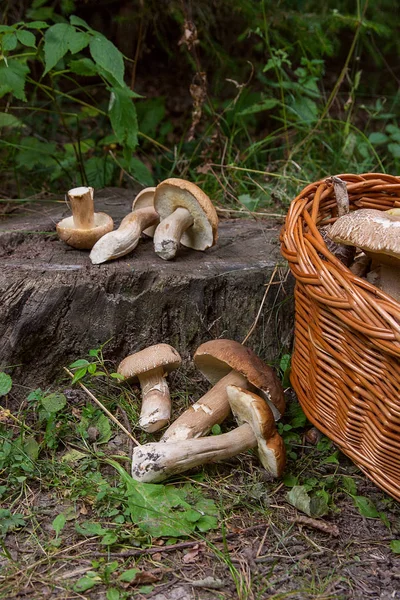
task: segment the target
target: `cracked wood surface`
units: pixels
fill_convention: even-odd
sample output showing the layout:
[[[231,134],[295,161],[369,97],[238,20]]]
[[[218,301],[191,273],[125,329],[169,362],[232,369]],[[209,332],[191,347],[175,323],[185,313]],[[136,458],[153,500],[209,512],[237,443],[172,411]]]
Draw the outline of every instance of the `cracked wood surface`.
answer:
[[[242,341],[255,319],[265,292],[265,287],[276,265],[282,264],[275,280],[283,279],[286,270],[279,249],[279,222],[266,220],[254,221],[241,219],[220,221],[218,245],[203,253],[181,247],[175,261],[165,262],[155,255],[151,238],[143,237],[135,251],[117,260],[99,265],[91,265],[88,251],[74,250],[56,238],[55,223],[70,212],[64,202],[55,203],[36,203],[29,206],[23,214],[1,221],[0,229],[0,369],[8,365],[17,365],[12,376],[21,383],[43,385],[61,373],[61,367],[80,357],[111,338],[105,349],[105,356],[116,363],[129,354],[152,344],[162,342],[171,343],[187,360],[202,342],[217,337],[226,337]],[[293,326],[292,284],[289,280],[281,285],[271,285],[257,326],[248,343],[262,357],[272,360],[290,345]],[[95,195],[95,210],[107,212],[113,217],[116,226],[131,209],[133,193],[126,190],[109,189]]]

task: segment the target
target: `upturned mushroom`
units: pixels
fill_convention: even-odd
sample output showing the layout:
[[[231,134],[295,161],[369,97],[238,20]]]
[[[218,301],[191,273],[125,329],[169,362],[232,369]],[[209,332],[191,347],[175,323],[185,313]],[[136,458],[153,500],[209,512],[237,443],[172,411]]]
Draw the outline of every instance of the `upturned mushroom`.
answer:
[[[67,195],[71,205],[72,216],[62,219],[56,226],[58,237],[67,244],[78,249],[91,249],[99,239],[113,229],[113,219],[104,212],[94,213],[93,187],[78,187],[68,191]]]
[[[139,210],[137,209],[149,208],[154,209],[154,198],[156,187],[148,187],[140,191],[135,198],[132,205],[132,212]],[[159,222],[158,219],[157,223],[143,230],[143,233],[149,237],[153,237],[156,228]]]
[[[282,387],[273,369],[263,361],[249,348],[233,340],[218,339],[206,342],[199,347],[194,356],[195,364],[211,383],[215,386],[210,390],[171,424],[162,437],[160,441],[171,442],[200,437],[207,434],[215,424],[219,424],[226,419],[230,412],[230,408],[228,396],[226,389],[228,385],[234,385],[257,392],[268,402],[274,416],[278,420],[285,410],[285,401]]]
[[[400,301],[400,216],[393,210],[385,212],[373,209],[360,209],[340,217],[330,228],[329,237],[336,242],[361,248],[372,260],[372,270],[379,269],[379,278],[377,282],[378,287],[398,301]]]
[[[154,243],[155,251],[163,260],[172,260],[175,256],[180,244],[196,250],[203,251],[215,244],[217,240],[218,218],[216,211],[210,199],[196,184],[180,179],[172,178],[164,181],[157,186],[154,197],[154,206],[160,216],[160,222],[154,234]]]
[[[249,391],[236,386],[228,385],[227,390],[230,406],[239,426],[228,433],[197,439],[178,441],[174,444],[158,442],[138,446],[133,450],[131,472],[134,479],[143,482],[160,482],[173,475],[181,473],[204,464],[222,461],[228,459],[252,448],[257,448],[260,461],[266,470],[275,478],[282,475],[285,464],[285,448],[283,440],[276,431],[274,417],[271,410],[265,400]]]
[[[181,357],[173,347],[165,343],[161,343],[147,348],[125,358],[119,365],[117,371],[126,381],[131,382],[139,381],[142,392],[142,404],[139,422],[139,426],[147,432],[153,432],[159,430],[169,421],[171,413],[171,404],[169,388],[165,378],[168,373],[178,368],[181,363]]]
[[[103,236],[94,246],[90,254],[90,258],[93,264],[100,264],[109,260],[116,259],[129,253],[135,249],[139,242],[141,234],[148,226],[156,225],[159,221],[159,217],[154,208],[148,207],[138,209],[124,217],[118,229],[110,232]]]

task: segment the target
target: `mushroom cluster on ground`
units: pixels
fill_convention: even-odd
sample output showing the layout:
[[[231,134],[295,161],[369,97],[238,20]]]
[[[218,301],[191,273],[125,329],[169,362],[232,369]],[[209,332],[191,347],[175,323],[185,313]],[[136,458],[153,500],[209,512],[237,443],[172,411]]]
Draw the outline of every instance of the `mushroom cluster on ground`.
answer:
[[[132,452],[132,478],[144,482],[160,482],[171,476],[205,464],[224,460],[252,448],[257,448],[260,462],[273,477],[281,477],[285,464],[285,449],[283,441],[276,430],[275,421],[281,417],[285,409],[285,403],[283,389],[275,372],[250,349],[235,341],[223,339],[217,339],[202,344],[195,353],[194,363],[213,385],[212,389],[179,416],[166,430],[159,441],[138,445]],[[158,344],[124,358],[117,370],[128,383],[139,379],[142,390],[142,405],[138,426],[148,432],[155,432],[167,424],[172,413],[168,387],[165,378],[168,372],[178,367],[181,361],[178,352],[167,344]],[[207,436],[214,425],[222,423],[232,412],[239,426],[228,433]]]
[[[93,264],[100,264],[126,255],[135,249],[143,233],[154,238],[154,248],[157,255],[164,260],[174,259],[181,245],[201,252],[216,244],[218,234],[218,216],[212,201],[198,186],[191,182],[176,178],[171,178],[162,182],[156,187],[145,188],[134,199],[131,212],[123,218],[119,227],[114,230],[112,218],[104,213],[94,213],[93,196],[93,188],[87,187],[76,188],[68,192],[68,198],[71,204],[72,216],[64,219],[57,225],[57,231],[61,240],[76,248],[91,250],[90,259]]]

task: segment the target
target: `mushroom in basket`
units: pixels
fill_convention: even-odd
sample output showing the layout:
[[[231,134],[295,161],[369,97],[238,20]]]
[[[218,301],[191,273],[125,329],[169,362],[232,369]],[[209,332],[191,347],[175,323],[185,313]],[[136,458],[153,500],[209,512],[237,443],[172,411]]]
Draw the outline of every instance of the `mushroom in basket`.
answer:
[[[168,385],[165,378],[167,374],[181,365],[181,358],[177,351],[170,345],[162,343],[147,348],[125,358],[119,365],[117,371],[127,381],[133,382],[139,380],[142,392],[142,404],[139,422],[139,426],[147,432],[153,432],[159,430],[169,421],[171,413],[171,403]]]
[[[217,339],[203,343],[197,350],[194,356],[194,363],[215,387],[210,390],[171,424],[162,437],[160,441],[171,442],[200,437],[208,433],[214,425],[222,422],[230,414],[230,406],[226,389],[228,385],[235,385],[255,392],[261,395],[269,405],[275,419],[279,419],[285,409],[284,393],[280,382],[273,369],[264,362],[249,348],[233,340]]]
[[[372,269],[376,269],[376,285],[399,302],[400,300],[400,217],[396,209],[387,211],[381,211],[373,209],[360,209],[341,217],[332,225],[329,231],[329,237],[334,241],[342,244],[355,246],[361,248],[372,260]]]
[[[281,477],[285,464],[285,449],[283,440],[276,431],[274,417],[271,410],[265,400],[253,393],[236,386],[228,385],[227,392],[230,406],[239,426],[228,433],[196,439],[183,440],[172,443],[159,442],[146,444],[135,448],[132,455],[132,477],[136,480],[143,482],[160,482],[173,475],[181,473],[198,466],[228,459],[251,448],[257,448],[260,461],[265,468],[274,477]]]
[[[71,205],[72,216],[63,219],[55,226],[60,239],[72,247],[79,249],[91,249],[99,239],[113,229],[113,219],[105,213],[94,213],[93,187],[78,187],[68,191],[67,195]]]

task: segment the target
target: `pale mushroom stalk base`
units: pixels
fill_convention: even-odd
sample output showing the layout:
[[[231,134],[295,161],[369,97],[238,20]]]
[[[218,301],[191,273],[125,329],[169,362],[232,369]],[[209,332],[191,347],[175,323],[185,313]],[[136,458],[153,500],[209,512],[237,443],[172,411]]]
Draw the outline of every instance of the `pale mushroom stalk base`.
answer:
[[[127,254],[135,249],[140,239],[142,231],[148,227],[159,222],[159,217],[157,212],[152,207],[139,209],[130,213],[122,220],[118,229],[110,232],[103,236],[94,246],[90,254],[90,258],[93,264],[100,264],[109,260],[118,258]]]
[[[380,275],[377,283],[380,288],[386,293],[391,296],[400,303],[400,275],[399,268],[391,265],[385,264],[381,264],[379,267]]]
[[[94,211],[93,188],[89,187],[80,187],[69,190],[67,195],[70,202],[73,215],[74,226],[79,229],[92,229],[94,226]]]
[[[179,474],[203,464],[221,461],[228,459],[251,448],[257,447],[257,440],[251,425],[244,424],[230,432],[223,434],[196,439],[179,441],[173,444],[151,443],[136,447],[133,452],[132,459],[132,479],[143,482],[160,482],[173,475]]]
[[[158,256],[165,260],[170,260],[174,258],[179,248],[180,240],[183,234],[194,222],[194,220],[189,210],[179,207],[170,215],[161,221],[156,230],[154,236],[154,248]]]
[[[139,421],[139,425],[145,432],[153,432],[158,430],[169,422],[171,411],[171,404],[169,388],[165,378],[165,372],[163,367],[138,375],[142,391],[142,406]]]
[[[249,384],[246,378],[236,371],[232,371],[222,378],[202,397],[179,417],[166,431],[160,441],[170,443],[193,438],[197,438],[206,435],[215,424],[220,424],[226,419],[230,412],[230,406],[226,388],[229,384],[239,386],[245,389],[249,389]]]

